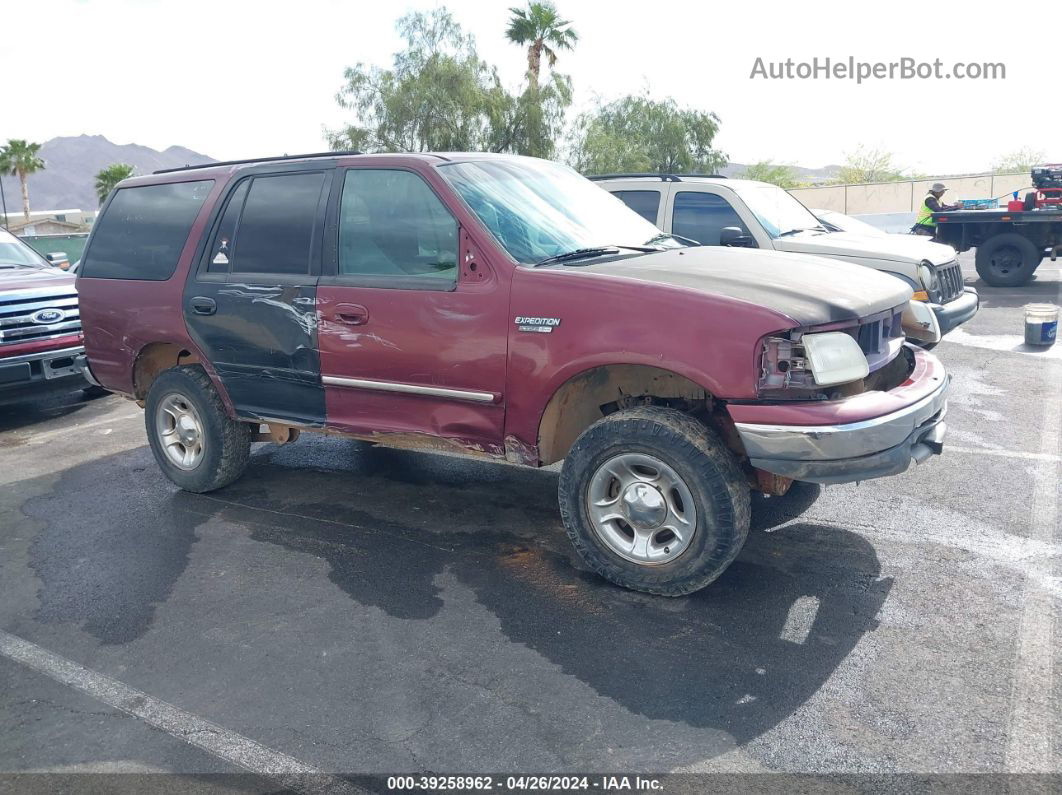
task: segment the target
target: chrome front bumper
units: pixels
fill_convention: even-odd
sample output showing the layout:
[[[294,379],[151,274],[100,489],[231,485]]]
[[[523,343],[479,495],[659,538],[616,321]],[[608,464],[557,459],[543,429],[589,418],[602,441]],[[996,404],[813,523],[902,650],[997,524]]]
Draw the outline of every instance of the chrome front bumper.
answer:
[[[860,481],[904,472],[912,461],[919,463],[942,451],[949,379],[945,380],[936,390],[917,402],[881,417],[846,424],[802,426],[735,423],[752,466],[779,475],[799,480],[827,484]]]

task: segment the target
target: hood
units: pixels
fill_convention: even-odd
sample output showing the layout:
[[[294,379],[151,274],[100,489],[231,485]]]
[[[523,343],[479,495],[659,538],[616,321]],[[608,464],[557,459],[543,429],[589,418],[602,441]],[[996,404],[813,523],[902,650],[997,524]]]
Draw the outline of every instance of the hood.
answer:
[[[933,242],[926,237],[900,234],[880,235],[863,235],[851,232],[807,233],[775,239],[774,244],[776,249],[790,252],[859,259],[872,259],[916,265],[926,259],[936,266],[956,259],[955,251],[950,246]]]
[[[636,279],[647,282],[685,288],[760,305],[790,318],[801,326],[811,326],[860,318],[900,306],[911,299],[911,289],[899,279],[863,266],[817,257],[749,249],[706,246],[677,249],[607,262],[589,261],[588,265],[556,266],[579,271]]]
[[[73,290],[76,277],[66,272],[56,269],[8,268],[0,268],[0,297],[3,293],[32,289],[53,288],[59,290]]]

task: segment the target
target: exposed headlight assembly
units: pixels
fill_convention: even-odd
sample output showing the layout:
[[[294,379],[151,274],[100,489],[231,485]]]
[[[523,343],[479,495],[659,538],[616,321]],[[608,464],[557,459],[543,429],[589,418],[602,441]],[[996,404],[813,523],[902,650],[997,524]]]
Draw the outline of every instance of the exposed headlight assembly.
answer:
[[[804,334],[801,341],[804,348],[807,364],[816,384],[820,386],[829,386],[846,383],[865,378],[869,373],[869,364],[857,341],[851,335],[841,332],[821,332],[823,333]]]

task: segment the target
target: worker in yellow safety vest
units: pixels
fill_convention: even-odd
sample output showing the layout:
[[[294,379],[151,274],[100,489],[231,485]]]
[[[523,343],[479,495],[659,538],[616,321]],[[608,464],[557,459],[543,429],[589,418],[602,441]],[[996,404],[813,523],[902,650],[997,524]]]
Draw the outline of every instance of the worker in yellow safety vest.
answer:
[[[937,229],[937,223],[932,214],[936,212],[952,211],[960,208],[959,204],[950,205],[941,203],[941,199],[947,188],[944,184],[939,182],[933,184],[930,188],[918,211],[915,223],[911,230],[912,234],[935,236]]]

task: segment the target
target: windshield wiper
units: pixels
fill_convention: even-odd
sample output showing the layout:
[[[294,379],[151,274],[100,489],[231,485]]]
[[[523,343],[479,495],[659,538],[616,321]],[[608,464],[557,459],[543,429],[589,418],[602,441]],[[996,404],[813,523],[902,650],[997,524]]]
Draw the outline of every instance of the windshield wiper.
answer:
[[[619,249],[627,249],[647,253],[652,253],[662,250],[658,247],[619,245],[603,246],[582,248],[548,257],[533,264],[537,267],[562,262],[594,257],[609,254],[619,253]]]
[[[788,230],[779,234],[777,237],[783,237],[792,235],[807,231],[818,231],[825,232],[829,231],[820,225],[816,225],[816,226],[804,228],[796,228]]]
[[[688,246],[698,246],[702,245],[698,241],[672,233],[662,233],[646,241],[646,246],[669,238],[685,244]]]

